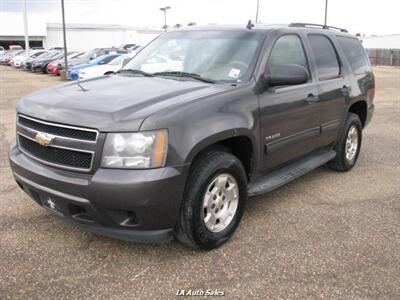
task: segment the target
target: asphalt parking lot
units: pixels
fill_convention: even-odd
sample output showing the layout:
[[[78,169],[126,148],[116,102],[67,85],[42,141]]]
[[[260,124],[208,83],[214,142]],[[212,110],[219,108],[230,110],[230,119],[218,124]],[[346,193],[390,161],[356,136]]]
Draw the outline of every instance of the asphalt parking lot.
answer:
[[[19,98],[33,91],[61,83],[58,78],[46,75],[24,72],[0,65],[0,299],[169,299],[175,297],[177,290],[222,290],[228,298],[258,298],[313,299],[317,298],[400,299],[400,68],[382,67],[375,68],[377,90],[375,100],[376,107],[374,119],[364,132],[362,149],[357,166],[349,173],[340,173],[320,168],[286,186],[266,195],[250,199],[241,225],[231,241],[213,252],[192,251],[176,242],[159,245],[141,245],[116,240],[81,231],[68,225],[33,202],[15,184],[7,160],[7,146],[15,134],[15,106]]]

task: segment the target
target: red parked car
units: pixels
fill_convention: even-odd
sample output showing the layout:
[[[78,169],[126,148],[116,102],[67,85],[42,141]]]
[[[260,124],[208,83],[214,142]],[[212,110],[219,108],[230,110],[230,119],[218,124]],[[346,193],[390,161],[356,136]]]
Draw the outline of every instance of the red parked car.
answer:
[[[53,61],[47,65],[47,72],[48,74],[52,74],[57,76],[61,75],[60,74],[59,70],[60,71],[58,67],[58,65],[60,61],[61,60],[57,60],[59,59]]]
[[[64,59],[58,59],[53,61],[47,65],[47,72],[48,74],[52,74],[58,76],[60,75],[60,65],[63,60]],[[74,52],[70,53],[67,57],[68,57],[68,59],[76,58],[86,52],[80,52]]]

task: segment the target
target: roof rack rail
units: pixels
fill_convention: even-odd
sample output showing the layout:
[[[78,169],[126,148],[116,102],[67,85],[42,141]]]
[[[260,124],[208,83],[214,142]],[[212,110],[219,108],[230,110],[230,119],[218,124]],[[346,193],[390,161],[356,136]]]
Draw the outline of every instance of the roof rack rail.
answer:
[[[342,28],[331,26],[319,24],[309,23],[293,23],[289,24],[289,27],[311,27],[325,29],[333,29],[338,30],[342,32],[348,32],[347,30]]]

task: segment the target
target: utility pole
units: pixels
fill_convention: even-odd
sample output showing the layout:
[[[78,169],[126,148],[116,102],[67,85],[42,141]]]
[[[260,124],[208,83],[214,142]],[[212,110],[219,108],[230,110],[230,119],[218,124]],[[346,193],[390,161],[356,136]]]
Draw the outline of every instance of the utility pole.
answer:
[[[26,56],[28,57],[29,55],[29,42],[28,29],[27,12],[27,1],[25,0],[22,1],[24,2],[23,9],[24,25],[25,43]]]
[[[163,7],[159,9],[164,12],[164,28],[166,32],[167,30],[167,22],[166,11],[172,7],[169,6],[165,6],[167,7]]]
[[[259,7],[259,0],[257,0],[257,4],[256,15],[255,23],[258,23]]]
[[[61,0],[62,14],[62,20],[63,34],[64,52],[65,73],[66,78],[67,77],[68,71],[68,67],[67,50],[66,34],[65,17],[64,0]]]
[[[328,5],[328,0],[325,0],[325,15],[324,22],[324,26],[327,26],[327,19]]]

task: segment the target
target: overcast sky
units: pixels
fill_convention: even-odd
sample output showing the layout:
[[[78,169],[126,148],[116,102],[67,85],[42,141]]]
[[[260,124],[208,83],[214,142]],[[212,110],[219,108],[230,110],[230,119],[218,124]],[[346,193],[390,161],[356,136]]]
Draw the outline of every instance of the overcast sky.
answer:
[[[65,0],[67,23],[94,23],[127,25],[145,27],[161,28],[163,24],[163,16],[159,8],[163,6],[172,6],[168,13],[168,24],[172,25],[177,23],[184,24],[191,22],[202,24],[216,23],[221,24],[244,24],[250,19],[255,20],[257,0]],[[335,26],[346,28],[352,33],[377,34],[387,34],[400,33],[400,0],[329,0],[328,24]],[[259,20],[264,23],[279,23],[302,22],[323,23],[325,0],[260,0]],[[31,21],[38,22],[61,22],[60,7],[60,0],[28,0],[28,13],[32,15]],[[22,0],[0,0],[0,8],[1,14],[11,11],[17,12],[22,10]]]

